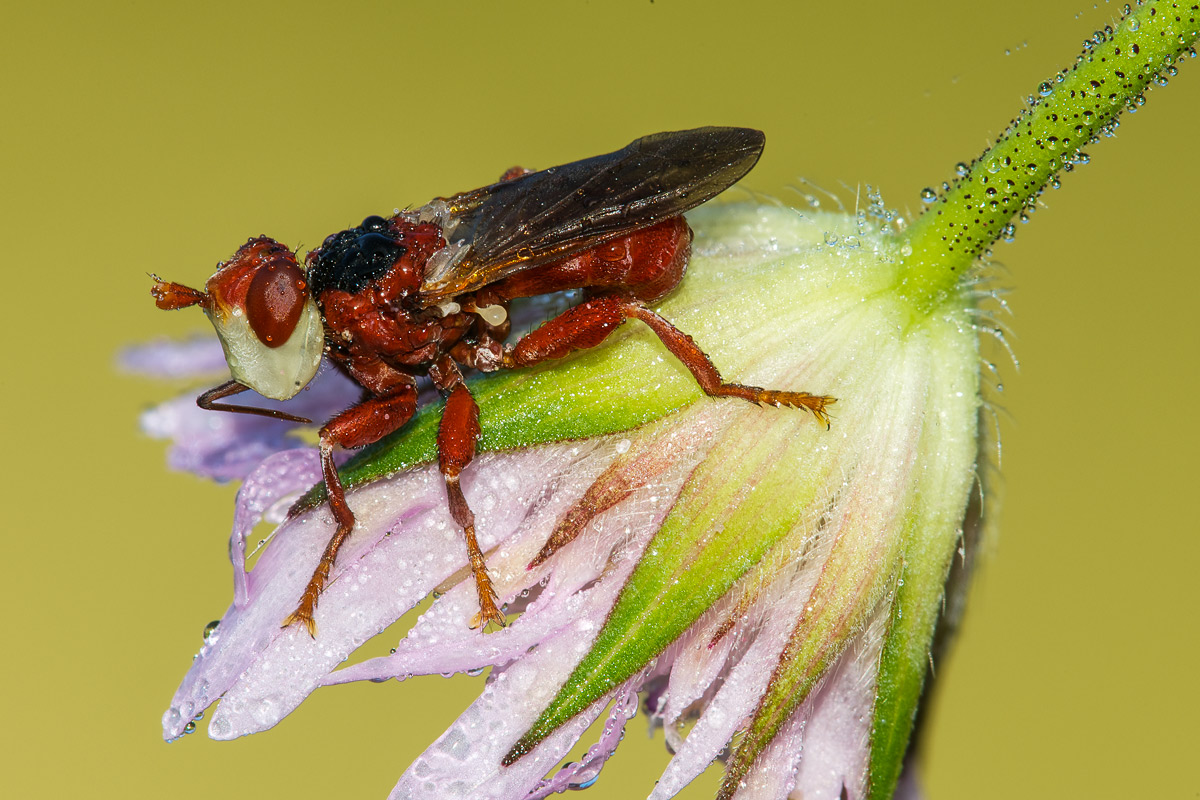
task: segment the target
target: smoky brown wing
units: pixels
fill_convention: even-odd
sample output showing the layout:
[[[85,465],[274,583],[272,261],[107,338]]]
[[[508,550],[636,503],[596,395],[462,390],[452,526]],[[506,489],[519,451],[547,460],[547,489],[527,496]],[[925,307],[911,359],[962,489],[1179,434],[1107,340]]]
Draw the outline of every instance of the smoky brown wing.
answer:
[[[707,127],[685,131],[660,133],[640,138],[619,151],[532,173],[428,204],[422,211],[440,220],[449,245],[427,268],[421,294],[430,305],[485,286],[516,272],[541,265],[692,209],[733,185],[755,165],[766,141],[762,131],[741,128]]]

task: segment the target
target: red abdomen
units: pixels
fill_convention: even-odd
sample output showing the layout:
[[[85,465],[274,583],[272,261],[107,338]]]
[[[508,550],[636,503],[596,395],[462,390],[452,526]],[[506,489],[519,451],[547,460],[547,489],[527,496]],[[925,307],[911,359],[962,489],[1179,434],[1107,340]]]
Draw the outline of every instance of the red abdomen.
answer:
[[[692,234],[683,216],[676,216],[568,257],[556,263],[519,272],[499,282],[493,287],[500,296],[509,299],[572,289],[617,287],[627,290],[640,300],[651,302],[667,295],[681,280],[689,258]]]

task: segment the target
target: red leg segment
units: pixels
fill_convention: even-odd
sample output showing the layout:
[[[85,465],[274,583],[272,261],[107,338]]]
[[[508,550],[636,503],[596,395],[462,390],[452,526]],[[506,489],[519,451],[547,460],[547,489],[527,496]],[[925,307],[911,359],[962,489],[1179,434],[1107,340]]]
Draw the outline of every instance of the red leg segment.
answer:
[[[505,352],[504,366],[508,368],[530,366],[545,360],[562,358],[572,351],[594,347],[601,342],[626,319],[635,318],[647,324],[673,354],[690,370],[705,393],[715,397],[727,396],[740,398],[766,405],[806,408],[828,427],[830,421],[825,408],[834,402],[834,398],[801,392],[769,390],[758,387],[724,382],[717,369],[694,341],[664,318],[628,296],[610,294],[591,299],[563,313],[529,334]]]
[[[473,458],[480,433],[478,407],[466,386],[459,381],[450,391],[439,428],[437,441],[439,466],[445,480],[451,515],[464,532],[469,560],[476,585],[481,610],[472,621],[471,627],[486,626],[492,622],[503,628],[505,620],[498,607],[498,598],[486,569],[485,559],[475,534],[474,517],[462,492],[458,476]]]
[[[326,585],[340,548],[353,530],[355,519],[348,505],[332,454],[334,446],[357,447],[372,443],[403,426],[415,412],[417,397],[415,383],[401,385],[391,395],[369,398],[334,417],[320,432],[320,448],[323,476],[331,510],[337,523],[337,529],[329,541],[296,609],[283,621],[283,627],[298,623],[303,624],[314,639],[316,634],[314,615],[319,595]]]

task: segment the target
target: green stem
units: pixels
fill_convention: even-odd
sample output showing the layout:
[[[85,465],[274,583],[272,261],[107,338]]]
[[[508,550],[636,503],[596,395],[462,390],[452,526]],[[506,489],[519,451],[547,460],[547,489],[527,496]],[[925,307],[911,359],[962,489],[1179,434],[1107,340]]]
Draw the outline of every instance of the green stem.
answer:
[[[1060,171],[1088,159],[1081,149],[1115,127],[1120,112],[1142,105],[1144,92],[1152,81],[1162,84],[1175,72],[1174,63],[1200,36],[1200,5],[1177,2],[1148,2],[1125,12],[1120,21],[1095,33],[1073,66],[1039,85],[1037,95],[1000,136],[905,233],[911,253],[905,256],[901,292],[919,309],[928,312],[961,282],[977,258],[1000,237],[1010,235],[1012,218],[1027,207],[1032,207],[1046,184]]]

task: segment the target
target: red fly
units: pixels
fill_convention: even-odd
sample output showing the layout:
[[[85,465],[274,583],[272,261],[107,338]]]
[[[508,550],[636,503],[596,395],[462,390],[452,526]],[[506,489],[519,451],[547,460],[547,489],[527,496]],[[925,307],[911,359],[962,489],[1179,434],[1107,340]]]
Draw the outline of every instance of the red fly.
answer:
[[[337,527],[295,609],[282,624],[301,623],[315,637],[314,611],[342,545],[356,522],[332,459],[334,447],[355,448],[371,444],[405,425],[417,408],[417,376],[425,374],[447,399],[436,442],[452,517],[463,530],[481,609],[471,625],[505,624],[458,478],[472,459],[480,432],[477,406],[462,376],[462,366],[482,371],[526,367],[598,345],[627,319],[644,322],[694,375],[705,394],[807,409],[827,425],[830,397],[727,383],[692,339],[648,307],[680,284],[690,255],[692,233],[682,214],[729,188],[755,165],[764,145],[764,134],[750,129],[710,127],[645,136],[616,152],[541,171],[511,170],[497,183],[386,217],[371,216],[355,227],[331,235],[299,265],[294,252],[267,236],[251,239],[213,273],[203,292],[157,278],[152,293],[160,309],[200,305],[217,329],[233,379],[202,394],[197,401],[202,408],[263,415],[291,421],[309,421],[277,410],[228,405],[217,401],[250,389],[270,399],[290,399],[313,378],[324,354],[365,390],[365,399],[326,422],[319,434],[324,483]],[[510,300],[573,289],[584,290],[584,301],[508,345]]]

